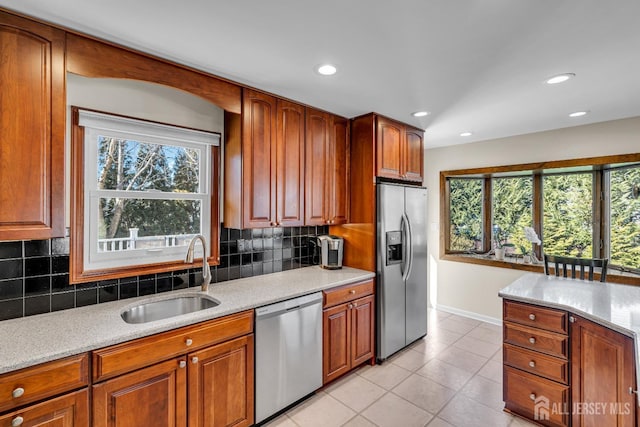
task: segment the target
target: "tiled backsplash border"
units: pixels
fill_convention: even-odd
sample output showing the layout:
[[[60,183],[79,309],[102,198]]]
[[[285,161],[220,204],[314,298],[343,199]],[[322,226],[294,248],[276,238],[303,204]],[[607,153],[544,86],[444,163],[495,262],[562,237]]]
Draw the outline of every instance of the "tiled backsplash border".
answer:
[[[55,238],[48,240],[39,240],[0,242],[0,320],[15,318],[163,292],[201,285],[201,273],[199,269],[188,269],[179,271],[115,279],[69,286],[69,238]],[[304,267],[311,264],[311,254],[309,248],[309,238],[328,233],[328,226],[313,227],[290,227],[240,230],[221,227],[220,240],[221,265],[212,267],[212,283]]]

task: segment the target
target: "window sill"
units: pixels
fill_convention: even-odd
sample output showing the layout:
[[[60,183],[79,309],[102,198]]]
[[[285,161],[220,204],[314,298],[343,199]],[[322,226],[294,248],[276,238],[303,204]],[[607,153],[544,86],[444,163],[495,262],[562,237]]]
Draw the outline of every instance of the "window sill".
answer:
[[[518,270],[540,273],[544,275],[544,267],[542,263],[528,264],[523,263],[522,258],[518,258],[511,256],[506,256],[504,260],[496,260],[493,255],[471,254],[442,254],[440,259],[448,261],[466,263]],[[609,269],[607,276],[607,282],[614,283],[634,285],[640,286],[640,276],[636,274]],[[596,272],[596,280],[600,277]]]

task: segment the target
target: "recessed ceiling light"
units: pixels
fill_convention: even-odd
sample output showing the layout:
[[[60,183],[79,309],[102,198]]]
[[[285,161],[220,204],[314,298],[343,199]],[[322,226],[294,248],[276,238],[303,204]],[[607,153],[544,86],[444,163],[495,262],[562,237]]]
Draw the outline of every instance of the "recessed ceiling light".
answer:
[[[430,113],[426,111],[418,111],[411,114],[415,117],[423,117],[429,115]]]
[[[586,116],[584,115],[588,114],[588,111],[579,111],[571,113],[570,112],[569,117],[575,118],[576,117]]]
[[[565,82],[570,79],[576,76],[575,75],[574,73],[564,73],[562,74],[556,75],[547,79],[546,82],[548,84],[556,84]]]
[[[467,137],[472,135],[472,132],[464,132],[459,135],[462,137]]]
[[[317,72],[322,75],[329,76],[334,74],[337,72],[337,68],[334,66],[330,64],[325,64],[317,67]]]

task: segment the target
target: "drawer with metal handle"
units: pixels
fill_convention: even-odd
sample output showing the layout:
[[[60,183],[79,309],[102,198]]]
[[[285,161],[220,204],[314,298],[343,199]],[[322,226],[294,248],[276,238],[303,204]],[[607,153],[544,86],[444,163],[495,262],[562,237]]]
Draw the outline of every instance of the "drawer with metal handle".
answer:
[[[568,330],[568,325],[567,321],[568,317],[567,312],[553,309],[545,308],[529,304],[521,303],[510,301],[504,301],[503,308],[503,317],[505,321],[521,324],[559,333],[566,334]]]
[[[79,355],[42,364],[5,374],[0,375],[0,412],[56,395],[60,393],[80,388],[87,385],[89,372],[88,365],[88,355],[84,353]]]
[[[520,325],[508,322],[504,322],[503,331],[504,342],[510,344],[530,349],[547,354],[565,359],[567,359],[568,353],[568,336],[560,334]]]
[[[569,387],[518,370],[505,365],[504,372],[504,387],[509,390],[509,395],[505,403],[505,408],[509,411],[516,413],[531,419],[535,419],[543,425],[556,426],[569,426]]]
[[[564,384],[568,384],[569,376],[569,364],[567,360],[561,359],[543,354],[532,350],[525,349],[508,344],[504,344],[504,363],[508,365]]]

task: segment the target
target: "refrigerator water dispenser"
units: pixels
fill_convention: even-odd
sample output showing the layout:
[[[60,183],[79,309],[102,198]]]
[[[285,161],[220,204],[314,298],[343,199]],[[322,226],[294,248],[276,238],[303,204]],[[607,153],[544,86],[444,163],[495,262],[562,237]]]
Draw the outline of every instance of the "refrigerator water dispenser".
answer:
[[[401,231],[390,231],[386,233],[386,265],[390,265],[397,264],[402,262],[402,235]]]

